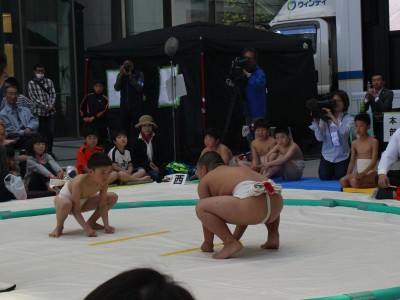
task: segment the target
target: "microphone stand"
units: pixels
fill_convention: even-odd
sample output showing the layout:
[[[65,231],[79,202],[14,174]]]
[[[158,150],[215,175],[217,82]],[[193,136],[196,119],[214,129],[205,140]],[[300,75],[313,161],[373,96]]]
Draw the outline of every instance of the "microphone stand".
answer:
[[[171,86],[172,106],[172,115],[173,135],[173,141],[174,157],[174,161],[176,161],[176,133],[175,114],[175,109],[176,89],[176,81],[174,67],[172,58],[172,56],[170,60],[171,76]]]

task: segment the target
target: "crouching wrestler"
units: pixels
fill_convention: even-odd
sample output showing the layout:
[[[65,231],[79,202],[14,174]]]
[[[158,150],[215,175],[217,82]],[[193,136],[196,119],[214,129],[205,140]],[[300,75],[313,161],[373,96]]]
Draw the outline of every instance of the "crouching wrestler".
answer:
[[[202,252],[213,252],[213,243],[215,234],[223,241],[224,246],[222,250],[212,256],[217,259],[229,258],[239,252],[243,247],[239,240],[245,231],[248,225],[265,224],[268,230],[267,242],[260,247],[267,249],[279,249],[279,219],[283,206],[283,199],[280,193],[281,188],[270,180],[266,181],[265,177],[245,166],[232,167],[226,166],[218,153],[210,151],[204,154],[199,160],[197,166],[197,173],[200,179],[198,187],[198,193],[200,200],[196,207],[196,213],[203,225],[204,241],[201,247]],[[230,233],[227,223],[237,225],[234,234]]]

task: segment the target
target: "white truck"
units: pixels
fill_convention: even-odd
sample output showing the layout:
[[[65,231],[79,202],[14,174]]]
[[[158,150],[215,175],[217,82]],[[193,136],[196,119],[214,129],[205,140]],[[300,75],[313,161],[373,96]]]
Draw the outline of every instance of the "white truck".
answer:
[[[358,114],[360,100],[365,96],[366,84],[371,78],[364,78],[372,74],[364,74],[363,59],[361,0],[289,0],[283,6],[279,12],[271,22],[271,31],[287,35],[298,35],[311,39],[313,45],[316,73],[316,79],[318,83],[318,94],[322,96],[338,88],[344,90],[349,94],[350,102],[349,113],[353,115]],[[393,108],[400,108],[400,90],[394,90]]]

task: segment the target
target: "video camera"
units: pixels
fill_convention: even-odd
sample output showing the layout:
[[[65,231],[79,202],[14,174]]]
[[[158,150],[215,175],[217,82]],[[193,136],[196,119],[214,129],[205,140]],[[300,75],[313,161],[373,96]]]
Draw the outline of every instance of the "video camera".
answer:
[[[311,117],[314,118],[320,118],[325,119],[326,117],[326,111],[322,108],[330,109],[333,114],[335,112],[336,102],[334,99],[325,100],[319,101],[315,99],[310,99],[306,101],[306,105],[309,110],[311,110]]]
[[[234,82],[237,82],[243,79],[244,78],[243,69],[245,68],[248,61],[248,58],[246,57],[236,57],[232,62],[228,78]]]

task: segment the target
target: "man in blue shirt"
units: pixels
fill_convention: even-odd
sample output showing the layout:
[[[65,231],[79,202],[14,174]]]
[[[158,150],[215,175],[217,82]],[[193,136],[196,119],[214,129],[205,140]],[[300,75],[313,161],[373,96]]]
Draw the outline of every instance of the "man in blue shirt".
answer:
[[[243,56],[247,59],[246,67],[244,68],[243,73],[246,78],[246,83],[241,93],[245,96],[243,108],[243,113],[245,117],[246,126],[251,126],[257,119],[266,118],[266,77],[264,72],[257,63],[258,59],[258,53],[256,49],[252,48],[245,48],[242,52]],[[251,129],[246,136],[246,138],[250,144],[253,139],[254,141],[254,134]]]
[[[8,138],[16,140],[15,149],[27,149],[28,146],[32,137],[37,134],[39,123],[38,119],[34,116],[28,108],[21,106],[17,106],[18,92],[15,86],[10,85],[5,88],[5,97],[7,102],[4,108],[0,112],[0,118],[4,123],[5,129],[8,134]]]

